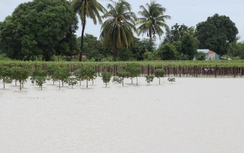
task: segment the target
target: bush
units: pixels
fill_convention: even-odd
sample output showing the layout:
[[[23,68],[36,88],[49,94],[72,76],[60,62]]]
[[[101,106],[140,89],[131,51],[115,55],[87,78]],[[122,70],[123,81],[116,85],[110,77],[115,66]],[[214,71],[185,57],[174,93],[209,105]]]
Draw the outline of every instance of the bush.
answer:
[[[24,68],[18,67],[12,67],[11,70],[11,78],[17,81],[19,81],[20,85],[20,90],[22,89],[23,85],[23,84],[27,79],[29,76],[29,71]]]
[[[165,75],[165,71],[162,69],[156,69],[154,72],[155,77],[159,78],[159,85],[160,83],[160,77],[164,77]]]
[[[2,79],[3,83],[3,87],[5,90],[5,83],[12,82],[12,80],[10,76],[11,76],[11,69],[7,66],[1,66],[0,69],[0,79]]]
[[[123,87],[124,85],[124,78],[126,78],[130,77],[130,73],[124,70],[118,70],[116,73],[116,74],[119,78],[119,81],[120,79]]]
[[[125,67],[125,71],[129,73],[128,77],[132,78],[131,79],[131,84],[133,84],[133,78],[136,77],[136,78],[140,75],[141,71],[140,65],[135,63],[131,63],[127,64],[127,66]],[[137,85],[138,83],[138,78],[137,80]]]
[[[32,72],[31,79],[32,83],[36,83],[40,88],[41,86],[41,91],[42,89],[42,87],[46,80],[47,76],[47,72],[43,70],[36,68],[33,73]]]
[[[107,72],[102,72],[102,79],[103,81],[106,85],[107,88],[107,85],[110,81],[112,76],[111,73]]]
[[[153,82],[154,76],[152,75],[146,75],[145,78],[146,78],[146,82],[150,85],[150,82]]]
[[[75,76],[79,79],[78,80],[82,81],[80,80],[87,80],[86,83],[86,88],[88,88],[88,82],[89,80],[93,80],[96,76],[96,72],[93,67],[89,66],[82,66],[82,67],[74,72]]]

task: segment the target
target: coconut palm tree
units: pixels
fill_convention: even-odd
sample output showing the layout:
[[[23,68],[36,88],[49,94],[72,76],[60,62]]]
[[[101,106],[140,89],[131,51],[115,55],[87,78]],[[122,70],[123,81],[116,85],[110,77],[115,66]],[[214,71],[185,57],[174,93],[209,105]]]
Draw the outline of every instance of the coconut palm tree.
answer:
[[[108,11],[103,17],[107,19],[102,25],[101,30],[102,31],[100,36],[101,42],[102,40],[105,45],[105,46],[109,46],[114,52],[114,61],[116,61],[117,53],[117,48],[129,47],[133,42],[134,41],[134,37],[133,32],[136,32],[135,21],[136,21],[136,17],[135,13],[131,11],[131,5],[127,2],[124,0],[120,0],[117,2],[111,0],[112,4],[108,4],[107,7]]]
[[[81,37],[81,41],[79,61],[82,61],[83,45],[84,37],[84,33],[86,25],[87,18],[91,18],[96,26],[97,22],[102,23],[102,19],[100,15],[100,12],[105,14],[106,10],[97,0],[72,0],[71,2],[71,6],[76,13],[78,13],[79,17],[80,17],[82,26]]]
[[[151,39],[157,34],[161,40],[161,37],[164,32],[162,28],[168,29],[169,28],[167,24],[165,22],[166,19],[170,19],[171,17],[168,15],[164,15],[166,9],[159,4],[154,1],[151,1],[149,5],[147,2],[146,6],[140,5],[140,7],[141,11],[137,12],[143,17],[139,18],[136,24],[139,25],[138,30],[138,35],[140,35],[144,33],[147,33],[147,36]]]

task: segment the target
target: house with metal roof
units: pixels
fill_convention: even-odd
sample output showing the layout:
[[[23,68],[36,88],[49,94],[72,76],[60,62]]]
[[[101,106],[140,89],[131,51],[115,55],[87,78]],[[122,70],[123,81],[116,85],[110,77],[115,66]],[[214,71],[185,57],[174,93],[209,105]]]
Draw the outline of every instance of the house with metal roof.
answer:
[[[205,59],[206,60],[220,60],[220,55],[219,55],[213,51],[208,49],[197,49],[197,52],[202,52],[206,54]],[[196,60],[196,58],[193,59]]]

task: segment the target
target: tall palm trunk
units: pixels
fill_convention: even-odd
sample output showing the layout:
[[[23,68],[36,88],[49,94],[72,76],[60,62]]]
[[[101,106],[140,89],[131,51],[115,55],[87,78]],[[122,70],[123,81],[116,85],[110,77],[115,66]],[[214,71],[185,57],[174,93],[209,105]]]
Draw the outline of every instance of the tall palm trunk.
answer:
[[[149,32],[149,37],[151,41],[152,38],[152,29],[150,27]]]
[[[114,55],[113,60],[116,61],[117,57],[117,47],[114,47]]]
[[[86,23],[86,19],[84,19],[84,21],[82,23],[82,28],[81,37],[81,41],[80,52],[79,61],[82,61],[83,48],[84,38],[84,34]]]

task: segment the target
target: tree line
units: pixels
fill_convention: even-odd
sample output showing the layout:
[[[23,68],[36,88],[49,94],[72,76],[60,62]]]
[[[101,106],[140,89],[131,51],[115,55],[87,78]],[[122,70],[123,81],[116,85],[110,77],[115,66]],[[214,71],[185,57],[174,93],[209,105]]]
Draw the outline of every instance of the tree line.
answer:
[[[170,19],[171,15],[166,15],[166,10],[160,2],[152,1],[144,5],[140,5],[140,11],[136,13],[132,9],[130,3],[125,0],[111,1],[108,3],[106,8],[100,4],[97,0],[73,0],[69,1],[63,0],[33,0],[32,2],[22,3],[15,9],[11,16],[6,17],[4,21],[0,23],[0,53],[5,53],[10,59],[25,60],[43,60],[47,61],[54,60],[55,56],[65,57],[65,60],[73,60],[78,56],[77,60],[81,61],[85,59],[93,61],[105,61],[118,60],[122,61],[133,60],[191,60],[195,57],[200,60],[204,58],[201,53],[197,53],[197,48],[211,49],[221,56],[226,55],[240,59],[244,59],[244,42],[238,42],[238,30],[233,21],[228,17],[224,15],[214,14],[205,21],[198,23],[196,27],[176,24],[171,27],[167,25],[166,21]],[[101,33],[99,38],[89,34],[85,34],[86,24],[91,19],[96,24],[101,24]],[[75,34],[78,27],[78,20],[77,15],[81,21],[81,34],[78,39]],[[165,35],[160,45],[156,47],[155,40],[162,37],[164,33]],[[146,35],[148,39],[140,39],[136,37],[142,35]]]
[[[15,80],[15,87],[19,82],[19,88],[21,91],[24,86],[25,81],[26,83],[29,76],[32,83],[38,85],[42,91],[43,84],[48,80],[52,80],[53,84],[58,81],[59,90],[65,83],[72,87],[79,83],[81,87],[81,81],[86,81],[86,88],[88,88],[88,81],[96,79],[99,75],[107,87],[108,83],[111,81],[118,83],[121,83],[124,87],[124,78],[131,78],[131,84],[133,84],[133,79],[137,78],[136,79],[136,85],[138,85],[138,78],[141,74],[141,68],[139,64],[133,63],[128,63],[123,69],[119,69],[116,73],[115,77],[114,75],[112,79],[112,73],[105,71],[98,73],[95,71],[94,67],[90,66],[84,66],[84,65],[73,71],[66,67],[62,67],[55,65],[49,65],[45,68],[36,67],[31,71],[24,67],[16,66],[11,67],[2,65],[0,68],[0,79],[3,83],[3,87],[5,90],[6,83],[11,83]],[[145,75],[145,79],[149,85],[153,81],[154,77],[158,77],[160,85],[160,78],[165,77],[165,71],[162,69],[156,69],[153,74]]]

